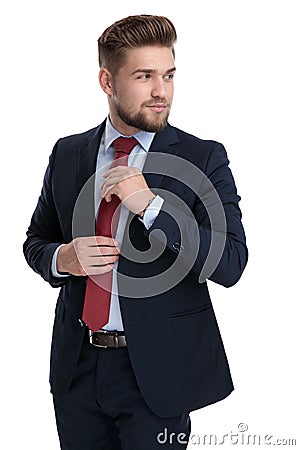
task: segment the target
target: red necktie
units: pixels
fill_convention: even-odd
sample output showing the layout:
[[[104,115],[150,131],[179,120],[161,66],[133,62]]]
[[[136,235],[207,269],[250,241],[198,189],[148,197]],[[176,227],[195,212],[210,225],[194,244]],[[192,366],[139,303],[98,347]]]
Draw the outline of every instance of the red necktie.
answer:
[[[113,270],[106,273],[88,278],[87,282],[82,319],[92,331],[97,331],[107,323],[109,319],[110,301],[111,297],[112,277]],[[104,199],[100,202],[96,226],[96,236],[115,237],[116,232],[119,219],[120,209],[120,200],[116,195],[112,195],[112,199],[109,203]],[[110,168],[121,165],[126,167],[128,163],[128,155],[137,143],[136,138],[129,138],[119,137],[113,143],[115,150],[115,154],[114,159]]]

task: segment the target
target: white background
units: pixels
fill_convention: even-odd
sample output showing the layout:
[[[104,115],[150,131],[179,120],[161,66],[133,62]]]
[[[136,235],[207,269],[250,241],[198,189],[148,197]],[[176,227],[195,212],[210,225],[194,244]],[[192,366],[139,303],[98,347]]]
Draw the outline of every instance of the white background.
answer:
[[[218,140],[226,146],[239,193],[250,256],[248,265],[240,282],[230,290],[210,283],[212,298],[231,368],[235,390],[226,400],[192,413],[192,432],[201,435],[215,433],[220,442],[224,434],[238,434],[238,424],[248,424],[248,434],[274,435],[274,438],[297,438],[296,406],[299,401],[299,348],[297,332],[299,321],[298,259],[299,255],[299,203],[298,199],[299,171],[299,18],[297,1],[238,0],[166,2],[114,1],[87,0],[11,1],[1,5],[1,216],[1,384],[1,447],[7,449],[55,450],[59,448],[48,382],[49,353],[55,302],[58,293],[28,268],[22,254],[22,242],[41,188],[43,176],[52,147],[58,138],[89,129],[101,122],[107,113],[106,99],[98,85],[97,40],[103,30],[113,22],[128,15],[145,13],[167,15],[177,27],[176,64],[177,68],[174,103],[170,123],[205,139]],[[223,448],[238,447],[228,442]],[[193,444],[188,448],[201,448]]]

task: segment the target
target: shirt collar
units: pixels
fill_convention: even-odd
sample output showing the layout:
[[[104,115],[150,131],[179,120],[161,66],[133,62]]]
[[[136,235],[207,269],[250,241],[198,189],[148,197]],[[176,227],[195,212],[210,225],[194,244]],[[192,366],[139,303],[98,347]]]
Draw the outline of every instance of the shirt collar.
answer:
[[[109,116],[108,116],[104,133],[104,153],[106,153],[111,146],[115,139],[121,136],[128,137],[128,136],[123,135],[116,130],[111,123]],[[132,136],[138,141],[141,147],[144,151],[148,152],[153,140],[155,133],[153,132],[148,132],[141,130]]]

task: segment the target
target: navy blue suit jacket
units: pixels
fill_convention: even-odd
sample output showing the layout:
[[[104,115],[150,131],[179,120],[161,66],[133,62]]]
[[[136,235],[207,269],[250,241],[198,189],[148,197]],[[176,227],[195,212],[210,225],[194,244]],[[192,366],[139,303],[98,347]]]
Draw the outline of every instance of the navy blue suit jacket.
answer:
[[[222,144],[212,141],[204,141],[168,125],[164,130],[156,134],[148,154],[144,169],[146,179],[150,188],[165,198],[163,208],[148,231],[136,215],[130,214],[118,265],[120,307],[131,361],[143,398],[157,415],[168,417],[197,409],[225,398],[234,389],[225,352],[205,280],[199,278],[209,254],[213,233],[220,241],[221,254],[216,267],[208,265],[207,278],[228,288],[239,280],[247,261],[247,251],[236,189],[225,150]],[[78,209],[78,196],[88,179],[94,174],[101,135],[105,126],[105,122],[90,131],[60,139],[54,147],[45,176],[42,191],[32,218],[24,245],[24,254],[30,266],[54,287],[60,287],[55,313],[51,354],[50,380],[52,392],[59,395],[69,389],[79,356],[86,330],[80,325],[87,277],[54,278],[51,271],[52,256],[59,244],[69,242],[77,235],[94,235],[94,187],[92,182],[85,187],[83,201]],[[209,196],[210,184],[217,192],[226,220],[226,229],[218,228],[221,218],[213,228],[206,200]],[[175,263],[177,268],[172,272]]]

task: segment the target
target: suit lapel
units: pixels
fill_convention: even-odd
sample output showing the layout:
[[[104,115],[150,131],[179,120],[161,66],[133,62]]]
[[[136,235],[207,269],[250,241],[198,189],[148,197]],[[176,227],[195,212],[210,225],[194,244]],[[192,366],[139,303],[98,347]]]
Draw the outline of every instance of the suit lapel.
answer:
[[[163,131],[156,134],[148,153],[144,166],[143,171],[144,176],[149,187],[154,187],[158,188],[162,182],[165,175],[164,172],[164,160],[169,163],[168,156],[166,155],[176,155],[179,150],[178,146],[173,145],[179,142],[178,136],[174,128],[168,125]]]
[[[77,171],[77,190],[78,194],[73,214],[72,232],[73,237],[84,236],[90,236],[95,234],[95,221],[94,182],[95,182],[94,175],[96,171],[97,156],[98,154],[101,137],[105,128],[105,120],[100,126],[92,130],[87,136],[86,142],[79,148]]]
[[[87,139],[86,143],[83,144],[79,150],[78,162],[77,173],[78,187],[78,191],[80,191],[88,179],[95,173],[96,169],[97,156],[98,154],[101,137],[105,128],[105,120],[102,124],[93,130],[91,136]]]

